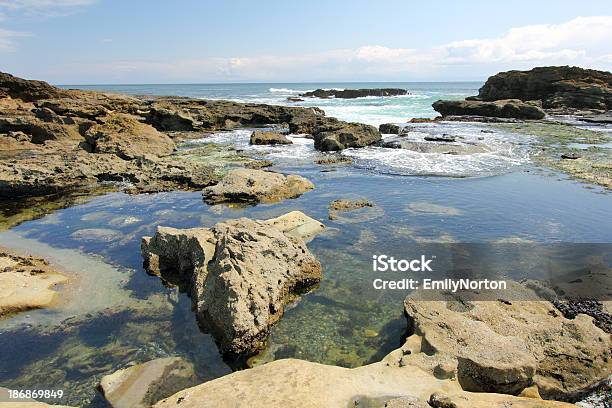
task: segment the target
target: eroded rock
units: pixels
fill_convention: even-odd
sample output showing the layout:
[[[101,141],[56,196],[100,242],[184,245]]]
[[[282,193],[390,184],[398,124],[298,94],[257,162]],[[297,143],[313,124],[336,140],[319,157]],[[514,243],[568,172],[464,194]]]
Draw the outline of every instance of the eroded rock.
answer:
[[[250,145],[281,145],[292,144],[292,141],[288,139],[285,135],[277,132],[267,131],[261,131],[257,130],[252,133],[250,139]]]
[[[154,237],[143,237],[142,248],[145,267],[150,273],[157,274],[169,282],[181,285],[190,293],[199,323],[207,331],[213,334],[224,354],[235,356],[248,355],[262,348],[270,329],[282,315],[286,303],[321,280],[321,266],[303,242],[323,229],[323,225],[299,212],[295,211],[267,221],[256,221],[244,218],[217,223],[213,228],[199,228],[180,230],[159,226]]]
[[[371,145],[381,140],[381,134],[377,129],[370,125],[355,123],[343,123],[336,127],[332,127],[328,129],[324,127],[319,128],[317,132],[313,134],[316,149],[322,151],[336,151],[348,148],[358,148]]]
[[[229,202],[244,203],[275,202],[297,197],[314,188],[314,185],[308,180],[303,177],[296,175],[285,175],[277,173],[251,169],[233,169],[218,184],[203,189],[203,196],[205,201],[210,204]]]

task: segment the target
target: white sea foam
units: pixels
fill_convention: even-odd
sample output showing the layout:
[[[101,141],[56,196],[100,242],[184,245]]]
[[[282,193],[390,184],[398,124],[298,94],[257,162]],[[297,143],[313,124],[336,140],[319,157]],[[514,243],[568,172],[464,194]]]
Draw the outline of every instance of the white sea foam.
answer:
[[[308,90],[306,91],[293,89],[287,88],[269,88],[269,92],[273,93],[288,94],[298,94],[306,92],[310,92]]]

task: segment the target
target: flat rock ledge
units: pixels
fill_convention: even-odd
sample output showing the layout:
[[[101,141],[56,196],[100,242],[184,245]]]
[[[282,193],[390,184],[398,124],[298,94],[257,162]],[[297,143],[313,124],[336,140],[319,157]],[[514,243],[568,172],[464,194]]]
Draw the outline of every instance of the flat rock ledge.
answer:
[[[285,175],[273,172],[254,169],[234,169],[229,172],[218,184],[208,187],[203,190],[204,201],[210,204],[227,203],[242,203],[255,204],[261,202],[268,203],[281,201],[286,199],[295,198],[314,188],[313,184],[305,178],[297,175]]]
[[[145,268],[149,273],[158,275],[168,282],[182,286],[191,296],[198,321],[203,329],[214,336],[222,353],[232,357],[247,356],[263,348],[270,329],[283,315],[285,305],[321,280],[321,265],[304,243],[323,229],[323,224],[297,211],[266,221],[251,220],[243,218],[221,222],[210,228],[177,229],[159,226],[154,237],[144,237],[142,241],[142,252]]]
[[[444,117],[460,115],[504,118],[527,119],[541,119],[545,117],[545,112],[534,103],[524,102],[517,99],[506,99],[508,100],[488,101],[480,101],[466,100],[462,101],[446,100],[439,100],[433,103],[432,107]]]
[[[48,262],[40,258],[19,254],[4,248],[0,247],[0,318],[4,316],[19,312],[46,307],[53,303],[56,297],[56,293],[52,288],[56,285],[64,282],[68,279],[59,272],[49,266]]]
[[[180,357],[168,357],[154,360],[124,368],[102,378],[99,387],[105,398],[113,408],[146,408],[164,398],[168,397],[181,390],[199,384],[193,364]]]
[[[330,98],[334,98],[351,99],[372,96],[379,97],[383,97],[407,95],[408,93],[407,89],[393,88],[363,88],[361,89],[319,89],[301,94],[300,96],[305,97]]]
[[[405,302],[405,313],[410,322],[409,331],[413,334],[402,348],[410,357],[399,357],[406,363],[419,365],[442,377],[456,377],[464,390],[480,392],[490,392],[518,394],[528,387],[534,387],[543,398],[563,400],[575,398],[607,378],[612,370],[611,336],[594,325],[593,318],[584,314],[578,314],[574,319],[567,319],[550,302],[542,300],[532,291],[517,283],[509,283],[508,299],[527,299],[518,301],[501,299],[497,301],[470,301],[457,294],[452,296],[441,294],[441,300],[420,300],[418,294],[409,296]]]
[[[437,378],[426,371],[411,365],[396,365],[384,360],[370,365],[351,369],[314,363],[295,359],[282,359],[250,369],[236,372],[182,391],[156,404],[154,408],[205,408],[209,407],[290,408],[370,407],[374,408],[393,407],[483,408],[501,407],[526,408],[570,408],[576,405],[561,402],[499,394],[463,392],[457,381]]]

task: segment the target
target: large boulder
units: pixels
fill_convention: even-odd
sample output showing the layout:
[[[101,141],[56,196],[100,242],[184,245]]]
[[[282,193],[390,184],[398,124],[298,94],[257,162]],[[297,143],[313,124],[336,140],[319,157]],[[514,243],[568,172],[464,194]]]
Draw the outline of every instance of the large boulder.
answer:
[[[314,91],[305,92],[300,96],[306,97],[329,98],[333,97],[338,98],[349,99],[373,96],[379,97],[396,96],[404,95],[408,94],[407,90],[396,88],[373,88],[371,89],[318,89]]]
[[[565,66],[552,66],[550,67],[538,67],[528,71],[514,71],[501,72],[490,77],[479,91],[478,98],[485,101],[491,101],[503,99],[519,99],[523,101],[536,100],[542,100],[544,108],[570,107],[575,108],[590,108],[606,110],[612,109],[612,73],[605,71],[601,71]]]
[[[199,382],[193,364],[181,357],[168,357],[154,360],[124,368],[102,378],[99,387],[106,399],[113,408],[146,408],[160,400],[168,397],[181,390],[195,385]]]
[[[470,100],[439,100],[433,103],[432,107],[443,116],[462,116],[466,115],[477,116],[506,118],[527,119],[541,119],[545,116],[545,112],[539,107],[531,103],[526,103],[516,99],[509,99],[505,100],[500,100],[489,102]]]
[[[401,129],[399,125],[392,123],[387,123],[379,125],[379,132],[383,134],[399,134],[401,133]]]
[[[322,151],[337,151],[349,148],[358,148],[368,146],[376,143],[381,140],[381,134],[376,128],[370,125],[355,123],[343,123],[338,128],[327,130],[328,129],[321,130],[313,135],[316,149]]]
[[[303,177],[296,175],[285,175],[277,173],[253,169],[233,169],[218,184],[203,189],[203,196],[205,201],[210,204],[229,202],[240,203],[248,203],[253,204],[261,202],[277,202],[286,199],[295,198],[314,188],[314,185],[308,180]]]
[[[277,132],[267,131],[262,131],[256,130],[251,134],[250,141],[250,145],[263,145],[292,144],[292,141],[288,139],[285,135]]]
[[[469,301],[456,294],[435,300],[421,300],[418,294],[409,296],[405,302],[405,312],[409,320],[414,340],[409,337],[407,343],[418,344],[418,350],[411,349],[412,363],[428,365],[424,361],[439,363],[452,368],[443,371],[454,371],[464,390],[516,394],[535,383],[543,398],[562,399],[574,396],[596,384],[607,377],[612,369],[611,336],[594,325],[591,317],[581,314],[572,319],[566,319],[549,301],[524,299],[540,299],[534,292],[520,285],[509,282],[508,298],[517,300],[502,299],[495,301]]]
[[[174,142],[166,135],[159,132],[150,125],[142,123],[134,116],[126,114],[112,114],[99,119],[101,123],[92,126],[85,133],[86,140],[91,146],[91,150],[96,153],[107,153],[114,154],[124,159],[129,160],[147,155],[160,156],[164,156],[170,154],[174,149]]]
[[[262,349],[271,328],[283,314],[285,305],[321,279],[321,265],[307,248],[304,240],[309,239],[323,228],[322,224],[298,212],[293,212],[277,218],[265,221],[256,221],[244,218],[217,223],[213,228],[198,228],[183,230],[159,227],[154,237],[143,237],[142,248],[145,268],[151,273],[159,275],[168,282],[182,285],[192,298],[198,321],[204,330],[214,335],[222,353],[232,356],[248,355]]]

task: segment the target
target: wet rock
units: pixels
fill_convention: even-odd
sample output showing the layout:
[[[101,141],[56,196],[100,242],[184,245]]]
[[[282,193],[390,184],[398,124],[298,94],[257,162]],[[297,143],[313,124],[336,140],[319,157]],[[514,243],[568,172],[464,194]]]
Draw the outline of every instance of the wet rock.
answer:
[[[579,154],[575,153],[564,153],[560,155],[561,159],[564,159],[575,160],[581,158],[581,157]]]
[[[273,162],[269,160],[254,160],[245,164],[245,168],[252,169],[260,169],[269,167],[273,166]]]
[[[336,151],[348,148],[356,148],[368,146],[378,142],[381,138],[380,132],[372,126],[358,123],[345,123],[339,128],[328,130],[324,130],[314,134],[314,145],[317,150],[324,151]]]
[[[316,164],[323,165],[346,164],[352,164],[352,159],[349,157],[336,154],[332,155],[327,155],[323,157],[317,158],[315,161]]]
[[[108,153],[113,154],[123,159],[129,160],[147,155],[161,156],[165,156],[171,153],[174,149],[174,142],[166,135],[159,132],[151,126],[140,122],[137,117],[131,115],[121,114],[113,114],[98,119],[102,122],[91,127],[85,132],[85,138],[91,147],[91,151],[95,153]]]
[[[429,118],[411,118],[409,122],[412,123],[428,123],[435,122],[435,119]]]
[[[523,102],[517,99],[508,99],[504,100],[498,100],[489,102],[468,100],[461,101],[451,100],[438,100],[431,106],[444,117],[451,116],[475,116],[523,119],[543,119],[546,113],[539,107],[529,103]]]
[[[339,199],[331,202],[328,207],[328,218],[337,222],[344,223],[351,223],[369,221],[377,218],[383,215],[383,210],[367,199],[359,199],[355,200],[347,199]]]
[[[150,361],[119,370],[102,378],[99,386],[104,396],[113,408],[141,408],[148,407],[162,399],[168,397],[181,390],[195,385],[199,382],[195,372],[193,364],[180,357],[168,357]]]
[[[5,248],[0,247],[0,317],[19,312],[46,307],[53,303],[56,297],[56,292],[51,289],[56,285],[64,282],[68,279],[62,274],[54,269],[44,259],[18,254]]]
[[[467,309],[452,309],[450,298],[441,295],[443,300],[427,301],[419,300],[418,295],[410,295],[405,302],[405,312],[409,319],[412,332],[422,338],[423,351],[429,356],[449,357],[457,360],[457,377],[464,390],[515,394],[535,383],[544,398],[562,399],[570,397],[596,384],[608,375],[612,366],[610,346],[610,336],[594,325],[591,317],[581,314],[570,320],[560,315],[551,303],[541,300],[525,300],[509,302],[470,301]],[[510,281],[508,295],[518,299],[540,299],[534,292]]]
[[[456,141],[456,137],[448,135],[432,135],[430,136],[425,136],[424,139],[425,141],[440,142],[454,142]]]
[[[399,96],[408,94],[407,90],[395,88],[374,88],[372,89],[346,89],[342,90],[334,89],[319,89],[301,94],[301,96],[306,97],[329,98],[333,97],[347,99],[358,98],[370,96],[384,97],[389,96]]]
[[[540,100],[545,109],[562,107],[600,109],[607,110],[612,109],[612,74],[608,72],[565,66],[553,66],[549,67],[538,67],[528,71],[513,71],[501,72],[490,77],[479,91],[478,98],[485,101],[490,101],[504,99],[519,99],[523,101]]]
[[[281,133],[269,131],[261,131],[257,130],[252,133],[250,139],[250,145],[274,145],[278,144],[282,145],[290,144],[294,143]]]
[[[400,126],[396,124],[388,123],[384,124],[379,125],[379,132],[383,134],[399,134],[401,130]]]
[[[227,202],[245,203],[276,202],[286,199],[295,198],[314,188],[313,184],[305,178],[295,175],[284,175],[277,173],[259,170],[243,169],[236,169],[229,172],[218,184],[204,189],[203,194],[204,199],[207,203],[212,204]]]
[[[303,102],[304,100],[304,99],[297,97],[289,97],[288,96],[287,101],[292,102]]]
[[[292,212],[283,216],[265,221],[255,221],[244,218],[217,223],[213,228],[198,228],[183,230],[159,227],[154,237],[143,237],[142,248],[145,268],[151,273],[158,274],[169,282],[184,285],[190,294],[199,323],[203,329],[213,334],[223,354],[234,356],[249,355],[263,348],[270,329],[283,315],[285,305],[303,291],[308,289],[321,279],[321,268],[319,263],[306,247],[304,239],[309,239],[323,228],[322,224],[298,212]]]

